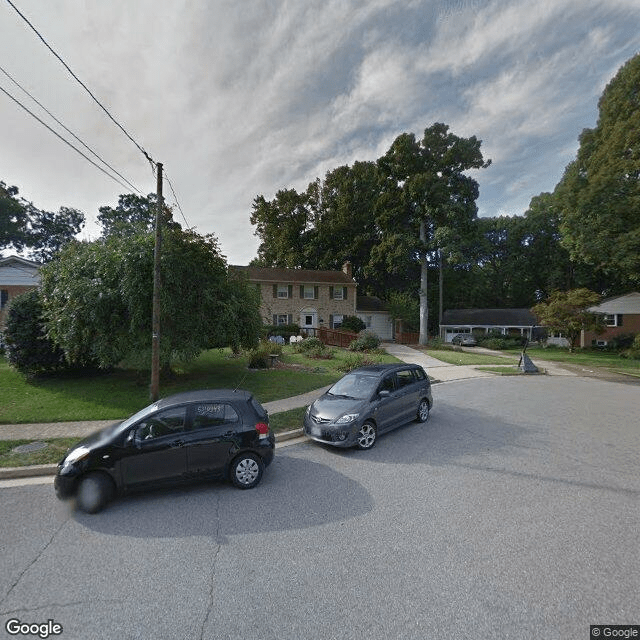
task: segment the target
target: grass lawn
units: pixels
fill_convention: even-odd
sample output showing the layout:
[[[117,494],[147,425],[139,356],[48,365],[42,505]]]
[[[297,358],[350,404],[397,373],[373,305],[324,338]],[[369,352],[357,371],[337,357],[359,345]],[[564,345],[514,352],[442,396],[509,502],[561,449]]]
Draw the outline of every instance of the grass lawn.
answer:
[[[621,357],[616,353],[604,351],[590,350],[577,350],[571,354],[567,349],[553,348],[529,347],[526,352],[535,364],[536,359],[577,365],[591,367],[603,367],[614,371],[631,375],[640,375],[640,360],[626,359]],[[509,351],[505,353],[515,354],[515,351]]]
[[[119,370],[91,376],[59,376],[29,381],[10,367],[3,357],[0,361],[0,424],[119,419],[125,418],[149,403],[149,375],[131,370]],[[160,380],[160,397],[183,391],[207,388],[242,388],[253,392],[260,402],[267,402],[300,394],[331,384],[343,375],[341,368],[355,357],[354,353],[335,348],[333,360],[317,360],[294,354],[291,347],[285,346],[282,360],[284,364],[299,365],[295,369],[284,367],[265,370],[248,370],[246,356],[234,357],[228,349],[207,351],[193,362],[182,366],[171,380]],[[387,362],[397,361],[393,356],[372,354],[370,358]]]
[[[512,360],[516,365],[520,355],[516,358],[510,354],[506,354],[506,357],[496,356],[465,351],[456,351],[448,349],[438,349],[428,348],[423,351],[428,355],[444,362],[454,365],[482,365],[509,364]]]

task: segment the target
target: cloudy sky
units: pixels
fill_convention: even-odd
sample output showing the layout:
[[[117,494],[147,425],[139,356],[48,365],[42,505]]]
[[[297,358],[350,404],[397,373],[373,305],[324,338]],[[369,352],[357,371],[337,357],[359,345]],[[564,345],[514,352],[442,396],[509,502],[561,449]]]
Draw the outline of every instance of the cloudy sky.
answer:
[[[640,2],[634,0],[140,0],[12,0],[65,62],[154,161],[163,163],[183,211],[174,217],[201,233],[215,233],[230,264],[245,264],[255,256],[258,243],[249,220],[253,198],[260,193],[269,199],[281,188],[305,189],[309,182],[338,166],[381,156],[400,132],[419,134],[435,122],[445,122],[457,136],[477,136],[492,167],[478,172],[480,216],[522,215],[534,195],[553,189],[577,151],[579,132],[596,124],[598,97],[621,65],[640,50]],[[6,0],[0,0],[0,66],[143,194],[156,190],[150,164],[56,59]],[[55,210],[64,205],[84,210],[88,223],[82,237],[96,238],[95,217],[101,204],[116,205],[118,194],[133,191],[111,181],[0,91],[0,178],[42,209]],[[0,86],[81,148],[0,70]],[[165,195],[171,204],[175,198],[165,183]]]

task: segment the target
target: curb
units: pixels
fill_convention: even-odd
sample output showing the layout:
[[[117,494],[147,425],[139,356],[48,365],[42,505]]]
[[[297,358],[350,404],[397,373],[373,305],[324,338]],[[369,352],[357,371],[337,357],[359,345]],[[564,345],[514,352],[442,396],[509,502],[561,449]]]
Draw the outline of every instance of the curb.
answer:
[[[45,465],[33,465],[22,467],[8,467],[0,468],[0,480],[55,475],[57,472],[57,464],[47,464]],[[296,429],[289,431],[280,433],[275,435],[276,443],[282,442],[303,436],[303,429]]]

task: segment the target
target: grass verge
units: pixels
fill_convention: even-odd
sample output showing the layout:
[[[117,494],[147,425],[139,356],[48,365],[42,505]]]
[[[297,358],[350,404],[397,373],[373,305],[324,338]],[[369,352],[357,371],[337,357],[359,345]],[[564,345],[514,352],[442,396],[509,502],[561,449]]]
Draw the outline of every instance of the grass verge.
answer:
[[[4,468],[9,467],[17,467],[47,464],[56,464],[61,460],[68,448],[80,440],[80,438],[56,438],[58,439],[39,440],[38,442],[46,443],[47,447],[35,452],[27,453],[16,453],[12,451],[16,447],[33,442],[32,440],[22,440],[0,441],[0,467]]]

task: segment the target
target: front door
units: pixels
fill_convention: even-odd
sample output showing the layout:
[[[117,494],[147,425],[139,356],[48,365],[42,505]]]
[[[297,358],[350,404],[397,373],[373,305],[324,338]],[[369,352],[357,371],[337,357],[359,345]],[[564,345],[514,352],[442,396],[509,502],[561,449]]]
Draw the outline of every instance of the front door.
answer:
[[[316,309],[307,308],[309,309],[303,309],[300,313],[300,327],[303,329],[309,330],[309,333],[314,334],[318,326],[318,314]]]

